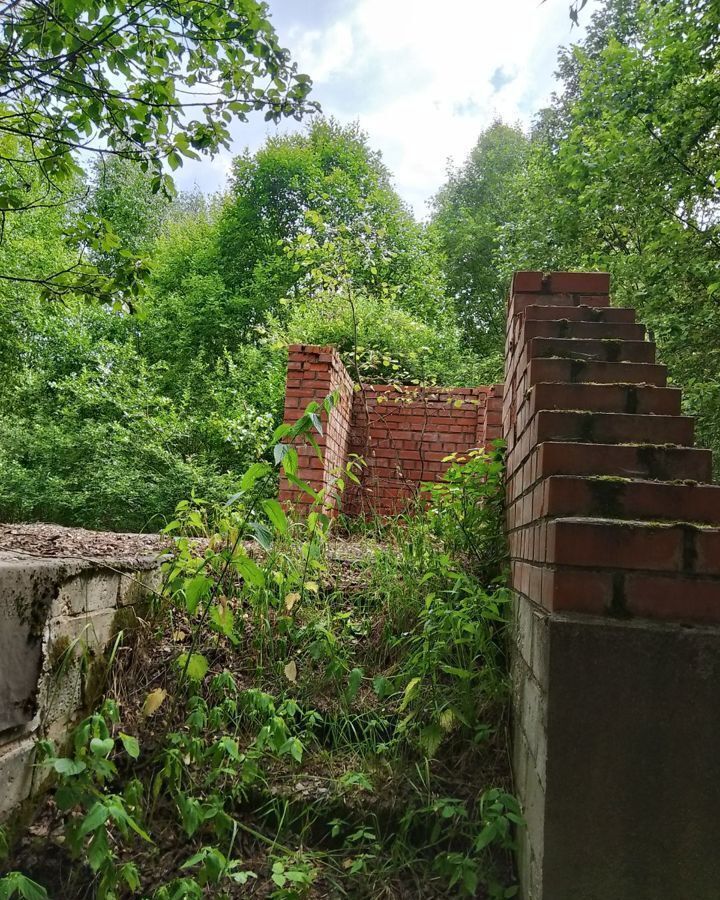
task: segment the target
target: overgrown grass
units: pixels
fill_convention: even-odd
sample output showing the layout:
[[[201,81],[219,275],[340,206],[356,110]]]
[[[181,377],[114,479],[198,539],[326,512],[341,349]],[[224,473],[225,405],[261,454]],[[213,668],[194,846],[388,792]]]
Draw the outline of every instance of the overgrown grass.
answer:
[[[350,539],[333,538],[331,521],[317,508],[304,521],[289,520],[277,502],[253,500],[271,469],[260,463],[245,477],[241,493],[220,510],[184,503],[170,529],[176,536],[176,554],[166,566],[166,588],[142,633],[120,655],[111,687],[100,709],[80,725],[62,756],[49,742],[40,746],[45,765],[55,771],[58,786],[36,817],[34,833],[60,850],[66,865],[50,876],[32,863],[32,837],[23,838],[11,864],[18,873],[0,881],[6,895],[47,896],[23,876],[39,881],[49,897],[150,897],[162,900],[203,897],[356,898],[513,897],[512,830],[520,822],[508,777],[504,561],[501,528],[502,466],[498,455],[476,454],[452,464],[446,483],[431,490],[430,500],[394,521],[370,522]],[[287,472],[297,471],[292,449],[282,458]],[[290,436],[309,432],[311,415]]]

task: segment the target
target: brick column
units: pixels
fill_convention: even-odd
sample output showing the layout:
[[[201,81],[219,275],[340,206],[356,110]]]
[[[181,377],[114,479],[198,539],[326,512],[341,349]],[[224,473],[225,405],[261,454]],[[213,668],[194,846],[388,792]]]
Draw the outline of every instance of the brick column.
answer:
[[[323,426],[323,434],[313,433],[322,453],[322,460],[309,444],[298,444],[299,467],[298,476],[316,491],[324,490],[324,506],[326,511],[336,512],[339,500],[334,488],[339,473],[347,461],[353,394],[352,381],[336,350],[330,347],[310,345],[290,345],[289,352],[284,422],[292,425],[301,416],[311,401],[321,403],[329,394],[337,392],[336,402],[329,416],[322,410],[318,412]],[[283,473],[280,481],[279,500],[300,507],[306,507],[312,502],[310,497],[289,482]]]
[[[514,776],[528,825],[520,834],[519,866],[524,900],[716,900],[720,895],[720,861],[715,838],[720,818],[720,487],[711,485],[711,453],[693,447],[693,419],[681,414],[681,390],[666,386],[666,374],[633,311],[609,306],[609,277],[604,274],[520,272],[514,276],[508,314],[503,431],[507,442],[508,524],[514,599]]]
[[[478,446],[488,449],[493,441],[502,438],[502,416],[504,384],[494,384],[488,388],[484,400],[484,405],[478,408]]]

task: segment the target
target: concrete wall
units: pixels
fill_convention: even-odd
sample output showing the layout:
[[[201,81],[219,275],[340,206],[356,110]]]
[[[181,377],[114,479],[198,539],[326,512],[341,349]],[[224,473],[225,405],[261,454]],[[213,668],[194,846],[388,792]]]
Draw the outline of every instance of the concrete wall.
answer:
[[[42,784],[42,773],[32,769],[35,742],[43,736],[60,742],[84,710],[87,694],[97,667],[93,665],[119,628],[132,627],[138,607],[160,583],[157,556],[110,559],[88,562],[75,559],[37,558],[24,553],[0,551],[0,820],[5,819]]]
[[[513,708],[514,714],[513,769],[528,827],[520,832],[519,870],[524,900],[717,900],[720,862],[716,846],[720,807],[720,489],[710,484],[711,454],[693,447],[693,420],[681,414],[679,389],[666,387],[666,370],[655,363],[655,349],[630,310],[609,307],[609,277],[602,274],[525,272],[515,276],[509,307],[503,430],[507,445],[508,530],[514,598]]]
[[[719,896],[720,860],[715,841],[720,818],[720,716],[717,711],[720,680],[720,635],[715,628],[548,612],[521,596],[516,606],[518,645],[514,666],[516,724],[513,761],[517,789],[522,799],[527,826],[518,861],[525,897],[553,900],[711,900]]]
[[[456,388],[353,384],[336,351],[329,347],[295,345],[290,347],[284,421],[294,423],[312,400],[320,402],[334,389],[338,392],[338,403],[329,416],[323,414],[324,432],[318,441],[325,457],[321,461],[310,447],[299,448],[300,466],[299,477],[317,490],[324,488],[329,507],[334,509],[339,500],[345,513],[355,515],[366,512],[391,513],[401,510],[417,492],[421,481],[438,481],[448,465],[442,461],[449,454],[487,445],[501,436],[502,385]],[[362,458],[365,464],[358,472],[360,486],[348,484],[342,499],[334,496],[333,485],[347,461],[354,456]],[[302,505],[310,501],[283,478],[280,487],[280,499]]]

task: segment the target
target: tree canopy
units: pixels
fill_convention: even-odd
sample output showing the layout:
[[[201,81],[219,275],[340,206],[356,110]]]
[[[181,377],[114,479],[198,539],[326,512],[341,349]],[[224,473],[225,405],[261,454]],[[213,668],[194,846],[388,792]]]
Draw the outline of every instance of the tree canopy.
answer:
[[[173,194],[171,171],[182,165],[183,158],[196,159],[230,145],[230,125],[234,118],[244,121],[252,110],[264,112],[266,119],[277,121],[286,116],[298,118],[317,107],[309,98],[311,78],[299,73],[288,52],[280,46],[264,5],[256,0],[221,0],[211,4],[203,0],[118,2],[87,0],[34,0],[30,3],[9,0],[0,10],[0,222],[36,207],[66,203],[82,172],[79,154],[135,160],[151,177],[151,190]],[[80,251],[76,266],[48,271],[34,281],[50,293],[85,290],[101,293],[107,280],[92,279],[83,254],[84,246],[102,252],[117,240],[107,235],[103,219],[87,216],[76,221],[74,231]],[[133,272],[125,266],[116,272],[119,287],[133,288]],[[4,271],[5,280],[17,276]]]
[[[505,299],[512,262],[509,253],[507,225],[518,220],[522,198],[515,185],[524,170],[528,153],[528,140],[521,128],[496,121],[482,133],[466,162],[460,167],[450,169],[447,182],[433,200],[433,226],[444,254],[448,288],[454,300],[457,318],[467,344],[484,353],[493,353],[504,343]]]

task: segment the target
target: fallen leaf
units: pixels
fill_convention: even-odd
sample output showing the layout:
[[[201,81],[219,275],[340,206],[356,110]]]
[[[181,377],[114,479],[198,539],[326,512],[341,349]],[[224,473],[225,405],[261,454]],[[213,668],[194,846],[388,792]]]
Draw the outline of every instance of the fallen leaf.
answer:
[[[284,668],[284,673],[287,679],[293,683],[297,681],[297,667],[295,661],[291,660]]]
[[[285,598],[285,607],[288,612],[292,611],[295,604],[300,598],[300,593],[296,592],[292,592],[287,594]]]
[[[149,716],[155,713],[160,707],[166,698],[167,692],[161,688],[157,688],[148,694],[143,705],[143,716]]]

